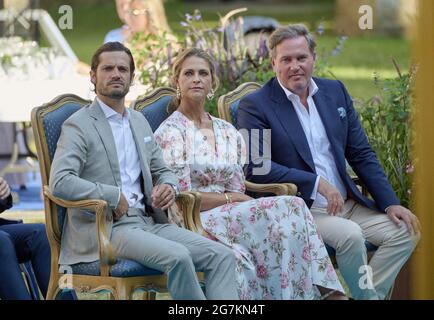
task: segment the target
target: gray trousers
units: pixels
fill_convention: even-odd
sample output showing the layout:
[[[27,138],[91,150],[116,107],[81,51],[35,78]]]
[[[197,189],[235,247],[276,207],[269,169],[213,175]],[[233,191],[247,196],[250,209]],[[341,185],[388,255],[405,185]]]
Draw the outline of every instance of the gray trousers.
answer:
[[[400,270],[412,253],[420,238],[420,234],[412,235],[408,232],[405,223],[401,220],[401,226],[397,227],[386,214],[375,211],[360,205],[353,200],[349,199],[345,202],[343,212],[335,216],[328,215],[325,208],[311,208],[311,212],[317,225],[317,229],[325,242],[336,250],[336,259],[341,273],[350,290],[352,296],[356,299],[384,299],[390,290]],[[379,247],[368,263],[365,244],[365,239]]]
[[[142,210],[130,208],[127,214],[114,223],[111,236],[111,242],[118,257],[134,260],[146,266],[166,273],[168,281],[168,289],[173,299],[182,300],[224,299],[237,300],[238,296],[235,277],[236,264],[234,255],[231,249],[221,244],[208,239],[198,234],[171,224],[156,224],[152,217],[146,216]],[[195,271],[204,272],[206,289],[206,297],[202,291]]]

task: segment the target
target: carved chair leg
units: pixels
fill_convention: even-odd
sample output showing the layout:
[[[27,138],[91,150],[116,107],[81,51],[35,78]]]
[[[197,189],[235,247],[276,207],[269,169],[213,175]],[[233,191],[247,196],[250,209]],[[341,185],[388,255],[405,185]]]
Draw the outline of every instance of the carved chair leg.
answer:
[[[149,299],[147,300],[156,300],[156,294],[158,294],[154,291],[148,291],[148,293]]]
[[[116,289],[117,293],[117,298],[120,300],[130,300],[132,299],[133,291],[131,286],[124,284],[119,284],[121,285],[117,285]]]
[[[151,300],[150,295],[151,293],[148,291],[144,291],[142,294],[142,300]]]
[[[51,277],[49,283],[48,289],[47,292],[47,296],[44,298],[47,300],[54,300],[57,293],[58,289],[59,278],[55,277]]]
[[[154,291],[143,291],[141,299],[144,300],[156,300],[156,294],[158,294]]]

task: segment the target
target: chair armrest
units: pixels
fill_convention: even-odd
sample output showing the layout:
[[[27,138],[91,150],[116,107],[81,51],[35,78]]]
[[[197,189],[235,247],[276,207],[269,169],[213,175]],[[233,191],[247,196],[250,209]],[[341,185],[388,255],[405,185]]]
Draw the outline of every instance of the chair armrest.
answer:
[[[298,189],[296,185],[292,183],[282,183],[287,186],[288,190],[288,195],[296,196],[297,194]]]
[[[199,192],[187,191],[189,192],[181,192],[178,197],[176,201],[181,210],[185,224],[187,229],[192,231],[196,233],[202,234],[204,232],[203,229],[200,218],[201,196]]]
[[[48,186],[44,186],[44,195],[57,205],[67,208],[76,208],[94,211],[96,215],[97,232],[100,261],[100,268],[101,276],[109,276],[109,272],[110,266],[116,264],[116,258],[107,233],[106,221],[107,201],[96,199],[73,201],[64,200],[53,195],[49,190]]]
[[[272,193],[278,196],[283,195],[295,195],[297,191],[297,187],[293,184],[289,183],[284,183],[262,184],[258,184],[247,181],[245,183],[247,191],[249,191],[261,193]]]
[[[192,230],[192,228],[194,225],[194,219],[192,214],[193,212],[195,197],[194,195],[188,192],[182,192],[176,197],[176,202],[181,212],[183,220],[184,220],[185,226],[188,230]]]

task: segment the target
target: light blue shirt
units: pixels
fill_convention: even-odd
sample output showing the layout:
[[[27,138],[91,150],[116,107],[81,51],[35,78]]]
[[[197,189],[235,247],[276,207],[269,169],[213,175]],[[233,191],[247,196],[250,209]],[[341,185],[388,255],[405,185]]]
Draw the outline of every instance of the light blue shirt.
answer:
[[[126,108],[123,116],[105,104],[98,98],[96,98],[110,125],[115,143],[119,166],[122,184],[122,187],[119,191],[119,200],[121,191],[126,198],[130,207],[144,209],[143,199],[144,197],[140,184],[141,169],[140,166],[140,159],[138,154],[136,145],[130,125],[130,111]]]
[[[123,26],[120,28],[114,29],[108,32],[105,37],[104,39],[104,43],[111,42],[118,42],[122,43],[125,41],[123,33],[123,31],[125,28],[129,28],[127,26]]]
[[[309,85],[309,94],[307,100],[309,112],[301,102],[299,96],[293,93],[285,87],[279,82],[287,97],[292,103],[307,139],[314,163],[316,172],[318,175],[311,197],[314,201],[312,207],[327,208],[327,199],[317,192],[319,183],[320,177],[324,178],[340,192],[345,202],[347,198],[347,191],[338,171],[335,160],[331,151],[331,145],[314,101],[312,97],[319,89],[312,78]]]

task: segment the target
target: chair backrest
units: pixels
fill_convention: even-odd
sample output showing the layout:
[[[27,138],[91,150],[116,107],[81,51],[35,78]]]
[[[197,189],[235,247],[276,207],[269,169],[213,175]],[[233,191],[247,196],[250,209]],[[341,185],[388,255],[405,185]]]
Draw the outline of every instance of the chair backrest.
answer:
[[[133,102],[131,108],[142,113],[145,117],[149,123],[151,127],[154,133],[161,123],[169,116],[169,112],[168,108],[172,100],[176,95],[176,90],[172,88],[168,87],[161,87],[154,90],[149,94],[142,97]]]
[[[219,117],[231,123],[238,129],[239,129],[237,121],[237,113],[239,105],[240,100],[245,96],[250,93],[262,87],[260,84],[253,82],[248,82],[240,85],[234,90],[223,95],[219,98],[218,103],[218,109]]]
[[[74,113],[84,106],[91,103],[91,101],[85,100],[73,94],[65,94],[57,97],[51,101],[39,107],[32,108],[31,121],[35,139],[39,162],[42,184],[44,186],[48,185],[51,166],[52,161],[57,147],[57,143],[60,136],[62,124]],[[66,208],[54,204],[45,197],[44,198],[47,234],[53,235],[55,239],[49,239],[50,241],[54,240],[60,245],[61,234],[66,212]]]

